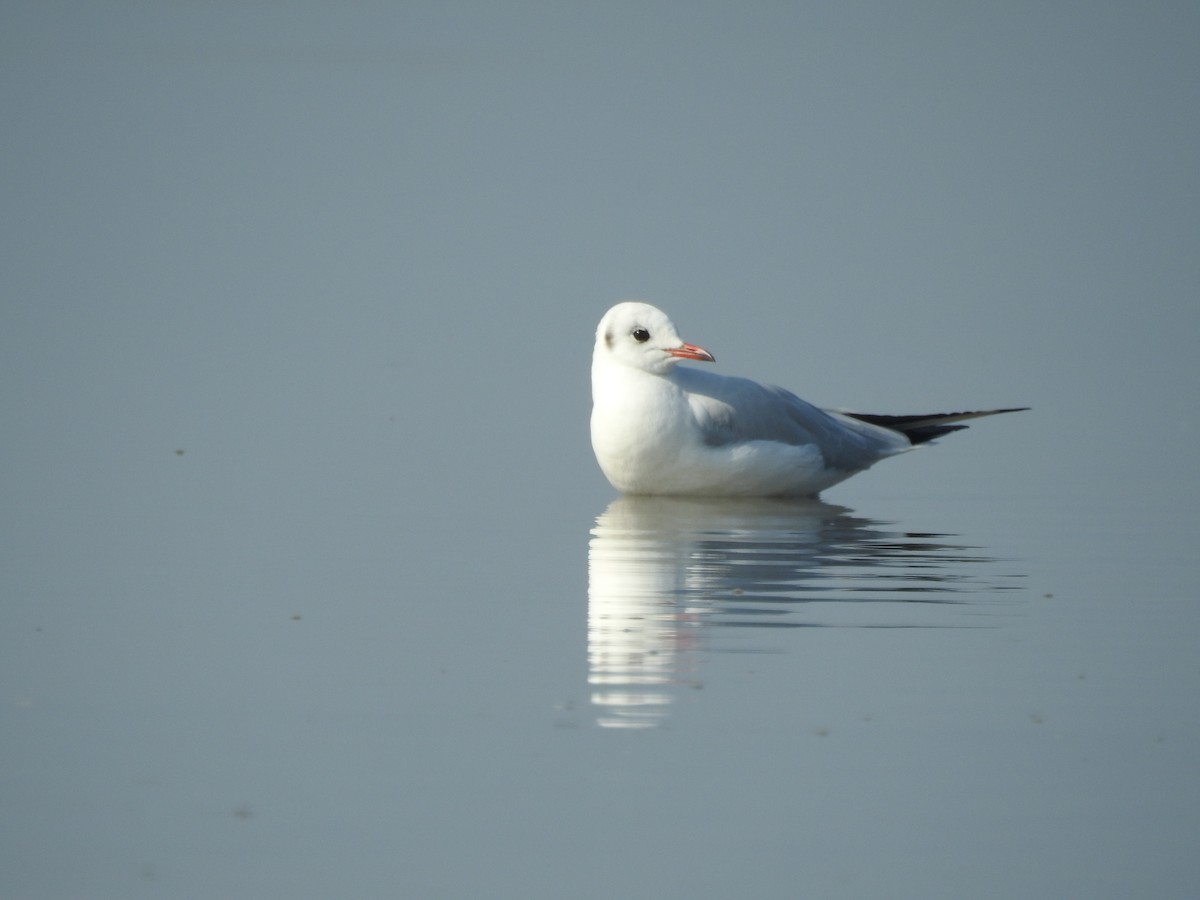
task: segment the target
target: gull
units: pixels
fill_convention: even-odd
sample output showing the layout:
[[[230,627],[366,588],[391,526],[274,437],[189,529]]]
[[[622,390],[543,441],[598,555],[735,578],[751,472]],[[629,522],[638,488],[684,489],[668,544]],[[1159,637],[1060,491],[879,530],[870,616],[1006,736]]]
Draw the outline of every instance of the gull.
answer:
[[[599,322],[593,356],[591,440],[600,469],[615,488],[627,494],[746,497],[811,496],[885,459],[967,426],[958,423],[969,419],[1026,409],[1019,408],[923,415],[877,415],[817,408],[784,389],[676,364],[683,360],[716,362],[707,349],[682,341],[667,314],[647,303],[628,301],[613,306]]]

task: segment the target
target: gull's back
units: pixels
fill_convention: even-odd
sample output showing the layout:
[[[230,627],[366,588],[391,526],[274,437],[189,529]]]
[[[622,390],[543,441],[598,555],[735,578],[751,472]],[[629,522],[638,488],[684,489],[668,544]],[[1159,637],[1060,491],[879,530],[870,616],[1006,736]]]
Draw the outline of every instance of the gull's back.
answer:
[[[911,442],[898,432],[816,407],[784,389],[760,384],[749,379],[726,376],[680,365],[666,377],[687,393],[689,403],[706,444],[715,447],[754,441],[776,442],[797,447],[811,445],[820,451],[828,467],[845,471],[860,471],[882,459],[911,448]]]

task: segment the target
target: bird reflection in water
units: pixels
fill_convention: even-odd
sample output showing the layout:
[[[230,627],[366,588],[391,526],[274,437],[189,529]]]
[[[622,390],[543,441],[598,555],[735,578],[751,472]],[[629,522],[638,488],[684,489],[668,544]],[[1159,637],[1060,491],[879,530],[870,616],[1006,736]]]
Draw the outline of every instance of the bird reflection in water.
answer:
[[[1015,589],[1014,576],[998,573],[991,558],[944,535],[904,532],[887,523],[854,516],[848,509],[816,500],[720,500],[696,498],[621,496],[597,518],[589,545],[588,661],[591,699],[600,727],[645,728],[660,724],[680,691],[702,686],[696,669],[702,651],[733,649],[715,644],[714,635],[748,634],[745,630],[815,627],[954,627],[962,622],[945,618],[946,604],[965,604],[975,594]],[[767,649],[757,646],[736,645],[741,651]]]

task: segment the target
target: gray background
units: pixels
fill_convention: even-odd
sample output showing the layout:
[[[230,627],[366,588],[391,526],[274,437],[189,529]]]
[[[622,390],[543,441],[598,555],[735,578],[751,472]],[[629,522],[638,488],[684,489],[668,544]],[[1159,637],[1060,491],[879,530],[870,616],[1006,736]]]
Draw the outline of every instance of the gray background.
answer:
[[[1200,146],[1200,15],[1195,4],[657,4],[417,3],[81,4],[7,2],[0,13],[0,422],[0,896],[20,898],[166,896],[1195,896],[1199,867],[1195,550]],[[977,592],[986,628],[893,631],[794,628],[727,654],[719,625],[690,652],[706,688],[679,691],[661,728],[613,732],[589,708],[586,622],[589,532],[612,498],[587,446],[588,371],[594,325],[610,304],[634,296],[665,308],[685,339],[713,350],[720,370],[782,384],[816,403],[884,413],[1030,404],[1034,411],[987,422],[832,489],[826,499],[895,533],[948,533],[1002,569]],[[882,590],[883,618],[903,624],[910,611]],[[1026,587],[990,596],[1001,575]]]

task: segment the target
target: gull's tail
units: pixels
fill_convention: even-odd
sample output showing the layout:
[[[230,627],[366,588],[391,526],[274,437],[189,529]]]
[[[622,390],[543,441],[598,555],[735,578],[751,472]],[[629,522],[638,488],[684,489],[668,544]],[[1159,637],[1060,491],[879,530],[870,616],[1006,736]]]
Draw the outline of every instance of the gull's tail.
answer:
[[[865,422],[905,434],[913,445],[921,444],[955,431],[969,427],[961,424],[953,424],[964,420],[999,414],[1028,410],[1028,407],[923,415],[891,415],[842,412],[842,414]]]

